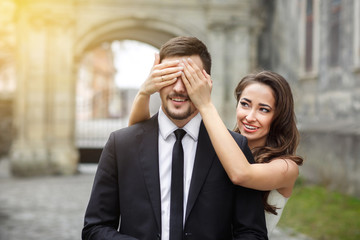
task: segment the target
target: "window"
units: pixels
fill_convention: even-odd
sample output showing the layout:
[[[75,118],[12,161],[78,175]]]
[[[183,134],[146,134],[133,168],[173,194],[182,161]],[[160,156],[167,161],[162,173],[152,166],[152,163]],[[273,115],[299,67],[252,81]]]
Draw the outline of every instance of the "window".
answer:
[[[316,77],[318,69],[319,43],[319,4],[320,0],[301,0],[300,2],[302,11],[300,23],[300,29],[299,36],[303,36],[300,40],[300,46],[301,70],[303,78]]]
[[[360,71],[360,1],[355,0],[354,3],[354,65],[356,70]]]
[[[307,0],[306,13],[306,23],[305,48],[305,70],[308,72],[312,71],[313,66],[313,61],[312,57],[313,53],[313,18],[314,20],[313,11],[313,0]]]
[[[330,42],[329,49],[329,64],[331,67],[335,67],[339,65],[340,55],[340,26],[341,8],[342,8],[341,4],[341,0],[331,0],[330,13],[329,22],[330,20],[330,25],[329,44]]]

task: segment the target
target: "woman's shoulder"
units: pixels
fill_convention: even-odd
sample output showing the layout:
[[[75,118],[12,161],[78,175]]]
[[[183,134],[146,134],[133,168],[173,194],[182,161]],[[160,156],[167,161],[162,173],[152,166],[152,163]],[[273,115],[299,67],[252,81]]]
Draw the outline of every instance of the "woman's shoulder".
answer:
[[[284,183],[283,187],[282,187],[278,189],[274,191],[276,191],[286,198],[287,198],[291,196],[294,184],[299,174],[299,167],[293,160],[284,158],[276,158],[278,159],[274,159],[267,164],[269,164],[273,165],[279,171],[278,174],[281,174]]]

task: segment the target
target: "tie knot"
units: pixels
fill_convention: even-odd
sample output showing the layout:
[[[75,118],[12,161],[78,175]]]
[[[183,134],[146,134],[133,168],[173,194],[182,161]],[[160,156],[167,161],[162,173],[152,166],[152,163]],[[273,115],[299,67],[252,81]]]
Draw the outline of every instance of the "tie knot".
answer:
[[[176,140],[180,140],[180,142],[186,133],[186,131],[182,129],[178,128],[180,129],[175,130],[174,133],[176,137]]]

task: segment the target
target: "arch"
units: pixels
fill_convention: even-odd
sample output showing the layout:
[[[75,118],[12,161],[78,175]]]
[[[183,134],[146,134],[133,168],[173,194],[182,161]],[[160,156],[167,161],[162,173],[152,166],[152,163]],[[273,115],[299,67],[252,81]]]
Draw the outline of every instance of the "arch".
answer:
[[[173,37],[183,35],[195,35],[201,39],[205,39],[205,34],[190,23],[185,22],[180,25],[175,25],[172,21],[161,20],[154,18],[150,18],[129,16],[124,18],[118,19],[100,24],[92,28],[78,39],[78,40],[75,44],[75,58],[78,59],[88,50],[93,48],[103,42],[107,41],[127,39],[135,40],[149,44],[159,49],[163,43]]]
[[[159,49],[163,43],[176,36],[183,35],[195,35],[199,38],[204,38],[205,34],[199,35],[202,32],[192,23],[181,22],[181,26],[174,24],[174,21],[170,20],[160,20],[155,18],[130,16],[124,18],[101,22],[97,21],[97,24],[88,26],[86,32],[75,41],[74,50],[74,60],[75,66],[79,65],[84,55],[99,46],[105,42],[112,42],[115,40],[133,40],[145,43],[155,47]],[[88,147],[81,147],[77,146],[79,151],[79,160],[87,162],[97,162],[99,158],[99,153],[101,153],[101,149],[96,146]],[[74,81],[72,81],[73,87],[76,90],[76,76],[73,75]],[[110,122],[110,129],[114,124]],[[76,75],[76,70],[72,73]],[[76,120],[74,118],[74,126]]]
[[[115,40],[133,40],[149,44],[157,48],[171,38],[177,36],[195,36],[205,42],[214,53],[215,67],[213,73],[219,80],[216,84],[220,87],[216,90],[221,112],[226,108],[224,100],[228,74],[233,76],[231,81],[241,72],[248,69],[247,60],[252,59],[254,50],[247,50],[256,48],[256,31],[249,30],[248,22],[252,20],[251,13],[252,4],[236,3],[231,0],[220,3],[197,3],[193,1],[179,2],[155,0],[150,3],[143,0],[122,2],[116,1],[81,1],[76,4],[66,1],[58,1],[55,5],[56,9],[49,14],[49,9],[53,9],[52,1],[47,0],[37,4],[21,6],[15,32],[22,36],[17,43],[17,48],[27,54],[17,54],[16,64],[19,88],[16,92],[15,117],[16,126],[19,130],[11,150],[11,164],[13,173],[19,175],[30,175],[54,173],[63,174],[75,173],[77,167],[78,155],[74,140],[76,104],[76,87],[78,70],[84,56],[89,52],[105,42],[111,43]]]

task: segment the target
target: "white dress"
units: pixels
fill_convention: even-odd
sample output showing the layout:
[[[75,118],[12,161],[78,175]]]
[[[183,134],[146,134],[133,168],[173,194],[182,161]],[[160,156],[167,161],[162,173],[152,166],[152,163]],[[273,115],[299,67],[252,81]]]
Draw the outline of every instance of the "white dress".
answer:
[[[270,235],[276,226],[279,221],[282,214],[284,208],[289,198],[287,198],[282,195],[276,190],[272,190],[269,194],[267,201],[271,206],[275,206],[276,208],[277,215],[275,215],[266,211],[265,210],[266,227],[267,225],[268,236],[270,236]]]

